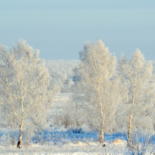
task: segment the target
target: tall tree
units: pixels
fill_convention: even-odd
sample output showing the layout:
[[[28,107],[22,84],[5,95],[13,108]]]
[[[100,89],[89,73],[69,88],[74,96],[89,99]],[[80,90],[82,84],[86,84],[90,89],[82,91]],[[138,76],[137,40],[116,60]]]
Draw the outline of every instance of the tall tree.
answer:
[[[132,134],[136,129],[136,128],[140,129],[145,129],[149,130],[153,128],[152,123],[151,111],[154,109],[153,106],[153,101],[154,95],[152,90],[154,90],[153,85],[153,66],[151,62],[145,60],[140,50],[137,50],[134,54],[131,60],[122,59],[119,65],[119,68],[120,74],[122,78],[122,85],[124,85],[126,89],[126,102],[125,107],[122,111],[125,109],[125,114],[123,117],[128,121],[127,125],[128,145],[132,147]],[[122,121],[120,122],[124,122],[126,121]],[[125,117],[126,114],[127,117]]]
[[[80,96],[87,102],[89,111],[91,111],[91,118],[89,114],[90,121],[94,121],[96,123],[94,123],[96,128],[99,132],[99,141],[102,143],[104,140],[104,133],[109,130],[112,129],[113,122],[117,105],[119,102],[120,98],[119,93],[120,93],[119,88],[119,82],[114,75],[115,73],[116,61],[115,57],[111,55],[111,54],[102,41],[97,41],[97,42],[93,44],[89,44],[85,46],[83,51],[80,54],[81,62],[78,71],[78,75],[79,79],[76,84],[80,89],[81,90],[81,94]]]
[[[39,57],[38,50],[34,49],[28,45],[25,41],[23,41],[18,43],[16,47],[12,48],[9,52],[7,49],[3,48],[0,49],[0,84],[1,82],[0,91],[1,109],[3,114],[3,118],[7,123],[10,127],[18,128],[19,134],[17,145],[18,149],[22,146],[23,132],[27,129],[31,130],[32,128],[40,125],[46,120],[47,112],[47,106],[51,99],[54,93],[50,86],[51,80],[49,75],[48,70],[42,61]]]

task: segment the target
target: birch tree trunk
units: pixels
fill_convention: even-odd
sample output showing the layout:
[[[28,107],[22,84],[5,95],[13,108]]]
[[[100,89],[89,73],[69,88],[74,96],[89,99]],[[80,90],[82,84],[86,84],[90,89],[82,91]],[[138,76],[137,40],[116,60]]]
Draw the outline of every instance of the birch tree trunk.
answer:
[[[17,148],[19,148],[19,150],[22,146],[22,141],[23,137],[22,133],[23,127],[23,118],[24,108],[23,104],[24,96],[22,93],[21,97],[22,96],[20,99],[21,109],[21,114],[22,112],[21,116],[18,116],[22,118],[21,119],[19,127],[19,135],[17,144]],[[24,91],[23,82],[19,82],[21,86],[21,87]]]
[[[103,119],[104,121],[103,117],[104,119],[103,106],[101,102],[100,103],[100,112],[101,118],[100,122],[101,120],[100,124],[99,135],[98,139],[100,143],[103,143],[104,141],[104,124]]]
[[[132,112],[130,114],[128,119],[128,131],[127,131],[127,135],[128,137],[127,138],[128,138],[128,145],[129,147],[132,147],[132,143],[131,140],[132,140],[131,134],[132,134],[132,128],[133,128],[133,115],[132,115]],[[135,98],[134,95],[132,96],[132,105],[134,105],[135,104]],[[134,94],[134,93],[133,93]]]
[[[128,144],[130,147],[131,143],[131,139],[132,125],[132,118],[133,118],[131,114],[129,115],[128,124],[128,133],[127,134],[128,138],[127,136],[128,140]]]
[[[21,124],[19,126],[19,135],[17,144],[17,148],[19,148],[19,150],[22,146],[22,141],[23,137],[22,136],[22,132],[23,122],[21,122]]]
[[[104,132],[102,128],[99,132],[99,136],[98,139],[100,143],[103,143],[104,141]]]

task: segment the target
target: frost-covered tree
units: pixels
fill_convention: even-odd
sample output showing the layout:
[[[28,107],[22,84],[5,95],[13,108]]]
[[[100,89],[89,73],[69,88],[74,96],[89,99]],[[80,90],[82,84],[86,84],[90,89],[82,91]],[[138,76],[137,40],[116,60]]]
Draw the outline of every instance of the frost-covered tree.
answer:
[[[51,89],[50,86],[51,80],[47,69],[43,62],[39,57],[38,50],[34,49],[28,45],[25,41],[17,43],[17,46],[9,50],[2,47],[0,50],[0,92],[1,110],[3,121],[5,121],[5,124],[13,128],[18,129],[19,133],[17,147],[20,148],[22,144],[23,136],[24,131],[28,130],[31,131],[37,127],[41,126],[45,122],[48,111],[47,112],[47,107],[51,100],[54,93],[54,89]]]
[[[147,129],[147,132],[152,130],[153,129],[153,125],[152,120],[153,122],[152,115],[154,108],[153,109],[154,100],[154,93],[153,70],[153,66],[151,62],[145,60],[140,50],[137,50],[134,54],[131,60],[122,59],[120,62],[119,67],[120,74],[122,79],[122,84],[125,88],[126,92],[124,92],[124,96],[126,96],[126,101],[124,105],[121,109],[120,113],[125,113],[119,123],[127,122],[127,126],[128,144],[130,146],[132,142],[133,134],[138,129],[140,133],[141,130],[146,131]],[[125,119],[124,121],[122,120]]]
[[[77,72],[77,76],[75,76],[79,79],[76,81],[76,86],[75,90],[80,89],[80,93],[81,94],[77,93],[82,100],[88,105],[87,109],[90,113],[88,114],[89,120],[96,129],[98,130],[99,134],[99,141],[102,142],[104,141],[104,133],[113,129],[114,121],[115,114],[116,108],[121,99],[120,95],[119,84],[120,84],[118,79],[114,76],[115,72],[116,64],[116,60],[114,56],[112,56],[108,49],[104,44],[102,41],[98,41],[95,43],[86,45],[83,50],[80,54],[81,62],[79,68]]]

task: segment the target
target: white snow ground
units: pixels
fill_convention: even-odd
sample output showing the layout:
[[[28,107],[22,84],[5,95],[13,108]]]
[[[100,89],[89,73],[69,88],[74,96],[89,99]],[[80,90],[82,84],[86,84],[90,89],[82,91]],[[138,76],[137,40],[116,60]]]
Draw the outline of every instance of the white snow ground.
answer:
[[[9,148],[8,148],[5,146],[1,147],[0,150],[0,155],[5,155],[3,154],[10,155],[60,155],[87,155],[85,154],[94,155],[103,155],[104,152],[104,154],[113,155],[113,153],[118,153],[116,154],[121,155],[124,151],[123,147],[120,147],[119,145],[119,149],[116,147],[111,148],[111,146],[106,147],[104,148],[100,145],[94,143],[90,144],[86,143],[80,143],[76,144],[70,143],[71,144],[61,145],[47,145],[42,146],[36,145],[30,146],[26,146],[20,150],[15,148],[15,146],[9,146]],[[115,152],[114,150],[115,148]]]
[[[91,142],[89,143],[80,142],[78,143],[70,143],[62,145],[56,144],[58,145],[33,145],[25,146],[21,149],[20,150],[18,149],[14,146],[0,146],[0,155],[124,155],[128,154],[127,152],[126,145],[125,143],[117,144],[107,144],[107,146],[105,147],[101,147],[103,146],[98,143]],[[152,153],[148,152],[144,155],[155,155]]]

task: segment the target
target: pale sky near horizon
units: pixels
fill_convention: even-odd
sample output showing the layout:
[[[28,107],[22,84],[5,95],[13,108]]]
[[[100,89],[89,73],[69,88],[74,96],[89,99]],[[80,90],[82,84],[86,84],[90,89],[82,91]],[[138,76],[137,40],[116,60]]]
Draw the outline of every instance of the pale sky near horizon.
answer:
[[[46,59],[78,59],[78,52],[82,50],[83,45],[88,42],[93,42],[97,40],[103,40],[113,54],[117,56],[130,56],[136,48],[140,48],[147,59],[155,60],[155,0],[0,0],[0,44],[4,44],[10,47],[20,40],[27,40],[32,47],[40,49],[42,57]]]

